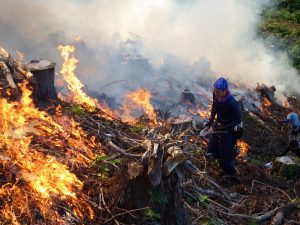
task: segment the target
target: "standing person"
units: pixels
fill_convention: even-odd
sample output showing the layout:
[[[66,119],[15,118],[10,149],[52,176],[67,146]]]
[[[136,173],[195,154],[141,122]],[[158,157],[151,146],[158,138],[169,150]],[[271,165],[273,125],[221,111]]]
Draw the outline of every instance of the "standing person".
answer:
[[[213,98],[213,103],[211,111],[211,115],[206,127],[212,127],[214,131],[210,139],[208,147],[208,154],[219,160],[218,161],[220,166],[227,176],[232,180],[236,180],[235,160],[238,153],[236,145],[237,143],[237,138],[234,131],[235,127],[241,124],[241,110],[239,104],[231,94],[229,90],[227,80],[222,77],[215,81],[214,85]],[[216,121],[214,120],[217,115]]]

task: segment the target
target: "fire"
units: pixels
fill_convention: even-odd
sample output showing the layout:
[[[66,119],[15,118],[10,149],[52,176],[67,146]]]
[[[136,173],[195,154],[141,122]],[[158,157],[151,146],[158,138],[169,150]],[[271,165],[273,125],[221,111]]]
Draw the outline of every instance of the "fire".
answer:
[[[76,78],[75,71],[77,66],[76,65],[80,62],[74,57],[75,47],[73,46],[59,46],[58,48],[61,52],[61,54],[64,60],[64,63],[60,72],[64,77],[64,78],[68,84],[68,88],[70,91],[72,96],[71,97],[73,101],[74,102],[78,104],[82,104],[86,106],[88,110],[91,110],[97,107],[97,100],[91,98],[88,96],[82,91],[83,85],[77,77]]]
[[[39,193],[41,198],[45,198],[46,199],[51,197],[51,195],[58,196],[60,195],[63,198],[72,197],[76,197],[76,193],[73,190],[74,186],[81,190],[83,184],[75,175],[69,172],[68,168],[64,165],[56,161],[54,157],[48,156],[44,160],[48,163],[42,164],[33,164],[27,165],[30,170],[29,172],[25,171],[25,170],[20,173],[26,181],[30,182],[32,189]],[[35,154],[35,158],[36,156],[39,154]],[[38,170],[38,175],[36,172]],[[32,171],[35,171],[33,174]]]
[[[272,105],[272,102],[265,97],[263,97],[263,102],[262,100],[263,106],[268,107]]]
[[[205,118],[209,118],[210,116],[210,112],[208,111],[199,111],[198,113],[200,117]]]
[[[212,105],[213,104],[209,104],[206,110],[199,110],[198,112],[199,116],[203,118],[208,118],[206,119],[210,118],[211,111]]]
[[[124,115],[123,113],[123,118],[130,120],[132,119],[131,114],[135,109],[136,106],[141,107],[142,110],[149,116],[150,120],[154,122],[155,124],[157,123],[157,119],[155,111],[153,106],[151,103],[151,93],[149,90],[143,89],[137,89],[137,90],[127,94],[125,97],[126,97],[127,101],[128,102],[123,105]]]
[[[64,63],[60,72],[62,72],[61,73],[68,84],[68,88],[71,93],[71,101],[78,104],[83,105],[85,106],[88,111],[92,111],[96,108],[101,108],[101,110],[105,112],[109,117],[106,118],[108,119],[115,116],[115,114],[107,105],[103,105],[103,106],[98,103],[97,100],[90,97],[85,93],[82,91],[83,85],[77,77],[76,78],[75,71],[77,66],[76,66],[79,62],[75,56],[74,55],[75,50],[76,50],[74,46],[59,46],[58,48],[61,52],[61,54],[64,60]]]
[[[246,142],[239,140],[238,140],[237,144],[238,148],[239,146],[240,152],[238,156],[240,158],[245,158],[247,155],[249,151],[249,146]]]
[[[79,128],[75,122],[67,118],[63,121],[61,115],[51,117],[35,108],[31,97],[31,91],[27,89],[26,84],[21,86],[22,92],[22,96],[20,102],[9,102],[3,98],[0,99],[0,163],[5,170],[9,169],[16,177],[14,183],[5,183],[0,188],[0,202],[7,202],[1,209],[1,217],[13,224],[23,224],[18,220],[21,214],[31,217],[30,213],[32,204],[45,216],[52,219],[56,224],[63,224],[64,222],[60,215],[50,206],[54,204],[55,199],[59,199],[68,202],[69,206],[74,206],[74,214],[78,215],[82,214],[81,210],[74,205],[79,205],[85,203],[77,197],[77,190],[82,190],[83,184],[68,168],[67,164],[72,162],[72,166],[88,164],[94,157],[91,148],[95,147],[94,138],[88,140],[83,131]],[[63,158],[56,157],[43,153],[43,149],[40,145],[36,144],[41,139],[43,144],[52,145],[57,148],[57,153],[63,148],[69,157]],[[91,209],[87,209],[90,213],[90,217],[94,217]],[[73,146],[77,146],[75,150]]]
[[[59,46],[58,48],[61,52],[61,54],[64,60],[64,63],[60,72],[61,72],[65,79],[68,84],[68,88],[71,93],[71,101],[78,104],[85,106],[87,110],[92,111],[96,108],[100,109],[106,114],[106,118],[109,119],[118,115],[124,120],[122,121],[130,122],[134,120],[134,118],[132,115],[138,107],[142,109],[149,117],[152,122],[156,125],[157,121],[156,114],[154,108],[151,103],[151,91],[143,89],[139,89],[126,95],[125,98],[126,100],[122,107],[115,112],[110,109],[106,103],[98,103],[97,100],[91,98],[85,94],[82,90],[83,85],[80,81],[75,74],[76,66],[79,61],[74,57],[75,47],[73,46]]]

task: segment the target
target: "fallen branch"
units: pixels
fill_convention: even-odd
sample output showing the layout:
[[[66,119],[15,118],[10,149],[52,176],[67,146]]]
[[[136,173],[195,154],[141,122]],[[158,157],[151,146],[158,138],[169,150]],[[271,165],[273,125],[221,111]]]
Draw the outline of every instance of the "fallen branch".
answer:
[[[187,161],[184,165],[184,168],[195,175],[197,175],[206,181],[213,186],[222,193],[223,196],[227,199],[230,204],[232,204],[232,201],[230,196],[217,184],[212,180],[210,179],[206,176],[204,176],[202,172],[196,167],[191,164],[192,165],[188,165]]]
[[[141,158],[142,156],[140,155],[127,153],[125,150],[116,145],[110,140],[108,140],[107,143],[110,147],[112,147],[111,149],[127,157],[133,158],[138,159],[136,158]]]
[[[300,205],[300,203],[291,203],[284,206],[278,207],[264,214],[258,216],[254,215],[237,214],[225,212],[220,210],[214,209],[217,211],[220,213],[221,213],[230,217],[236,217],[248,220],[253,220],[257,222],[261,222],[267,220],[268,220],[277,213],[277,212],[282,210],[286,208],[298,206]]]
[[[2,69],[4,73],[6,79],[10,87],[14,89],[17,89],[17,87],[13,79],[13,77],[11,73],[11,72],[7,66],[5,62],[0,61],[0,69]]]

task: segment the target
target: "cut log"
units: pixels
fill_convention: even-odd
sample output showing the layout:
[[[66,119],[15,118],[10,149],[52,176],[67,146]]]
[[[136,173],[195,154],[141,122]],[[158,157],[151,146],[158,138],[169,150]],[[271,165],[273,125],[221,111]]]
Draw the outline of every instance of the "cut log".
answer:
[[[4,75],[7,81],[9,86],[14,89],[17,89],[17,87],[13,79],[13,77],[9,69],[5,63],[1,61],[0,62],[0,70],[1,68],[4,73]]]
[[[56,91],[54,84],[55,68],[55,63],[52,62],[47,60],[41,60],[39,61],[33,61],[30,63],[26,65],[26,68],[30,70],[32,72],[34,80],[34,90],[33,95],[34,101],[37,106],[42,108],[46,108],[54,104],[58,104],[58,99]]]
[[[185,158],[185,157],[184,153],[180,147],[176,146],[172,147],[170,147],[167,151],[168,154],[170,155],[164,163],[163,166],[163,171],[166,176],[170,175],[170,174],[180,163],[184,162]]]
[[[9,55],[9,57],[7,58],[9,65],[13,67],[15,69],[21,74],[27,78],[27,79],[31,81],[33,77],[33,74],[25,68],[24,67],[20,62],[16,61],[13,57]]]
[[[0,47],[0,56],[1,60],[6,62],[7,63],[12,67],[15,69],[29,80],[32,79],[32,73],[25,69],[23,65],[19,62],[14,59],[6,50]]]

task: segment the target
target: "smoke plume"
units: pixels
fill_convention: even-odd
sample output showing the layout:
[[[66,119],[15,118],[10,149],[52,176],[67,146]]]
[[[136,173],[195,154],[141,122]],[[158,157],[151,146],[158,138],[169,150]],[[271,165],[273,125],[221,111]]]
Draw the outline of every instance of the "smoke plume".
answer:
[[[62,62],[56,45],[63,44],[74,44],[77,48],[77,55],[80,61],[78,76],[92,89],[117,94],[141,86],[150,87],[153,91],[168,93],[173,88],[181,89],[187,87],[191,89],[198,89],[202,87],[210,88],[214,79],[219,76],[225,76],[234,82],[243,83],[249,86],[255,86],[257,82],[275,86],[280,92],[299,92],[298,84],[300,80],[296,70],[292,66],[285,52],[273,51],[257,34],[257,27],[261,20],[261,10],[270,2],[266,0],[243,1],[237,0],[224,1],[220,0],[119,0],[112,1],[102,0],[26,0],[22,1],[14,0],[7,1],[0,0],[0,45],[11,52],[20,51],[24,52],[27,59],[47,58],[57,62],[59,68]],[[101,89],[105,84],[116,80],[123,81]]]

